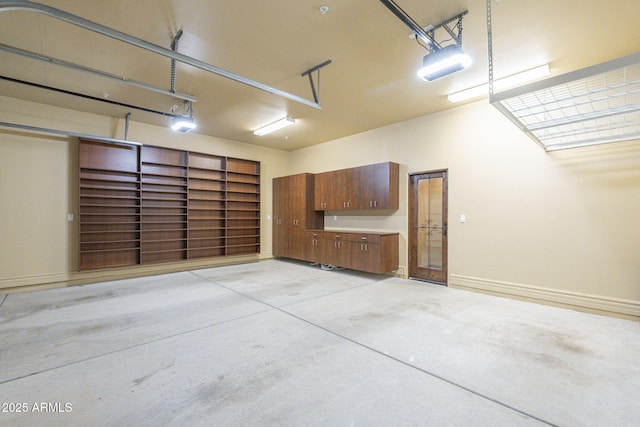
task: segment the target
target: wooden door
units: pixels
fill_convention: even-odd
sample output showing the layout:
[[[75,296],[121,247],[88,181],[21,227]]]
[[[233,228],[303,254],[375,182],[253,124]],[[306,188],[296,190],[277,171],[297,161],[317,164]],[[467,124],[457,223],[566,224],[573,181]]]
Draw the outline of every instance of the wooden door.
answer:
[[[273,178],[273,255],[277,257],[284,257],[288,256],[288,240],[286,227],[287,221],[287,209],[289,201],[289,194],[287,177]]]
[[[320,211],[334,209],[332,198],[334,197],[333,184],[333,172],[323,172],[325,173],[316,174],[315,177],[314,204],[315,211]]]
[[[289,257],[296,259],[304,259],[304,237],[306,200],[305,193],[307,181],[307,176],[303,173],[289,177],[288,184],[288,194],[287,213],[286,217],[288,221],[286,229],[289,232],[287,237],[289,250]]]
[[[447,171],[411,174],[409,178],[409,277],[442,284],[447,284],[447,255],[448,249],[447,240],[447,186]]]

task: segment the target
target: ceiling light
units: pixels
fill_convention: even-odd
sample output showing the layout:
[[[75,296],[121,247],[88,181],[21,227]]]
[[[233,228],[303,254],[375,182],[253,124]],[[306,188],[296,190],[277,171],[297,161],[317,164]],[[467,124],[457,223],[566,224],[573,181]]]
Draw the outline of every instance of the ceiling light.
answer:
[[[196,128],[196,123],[193,117],[185,116],[178,116],[173,119],[171,129],[178,132],[186,133]]]
[[[276,131],[290,125],[294,124],[295,120],[288,116],[277,121],[264,126],[257,129],[253,132],[255,135],[262,136]]]
[[[494,81],[494,91],[499,91],[533,81],[539,78],[549,76],[550,74],[550,69],[548,64],[544,64],[544,65],[532,68]],[[458,92],[452,93],[448,95],[448,100],[453,103],[460,102],[467,100],[484,96],[488,96],[489,92],[488,83],[479,85]]]
[[[471,58],[466,54],[455,43],[444,47],[440,49],[434,50],[423,58],[423,66],[417,73],[418,76],[426,81],[432,81],[463,69],[467,68],[472,62]]]
[[[179,116],[175,116],[172,121],[171,129],[178,132],[186,133],[196,128],[196,124],[193,115],[193,106],[192,101],[185,100],[183,104],[184,109],[183,114]],[[171,110],[174,111],[174,107],[178,106],[173,106]]]

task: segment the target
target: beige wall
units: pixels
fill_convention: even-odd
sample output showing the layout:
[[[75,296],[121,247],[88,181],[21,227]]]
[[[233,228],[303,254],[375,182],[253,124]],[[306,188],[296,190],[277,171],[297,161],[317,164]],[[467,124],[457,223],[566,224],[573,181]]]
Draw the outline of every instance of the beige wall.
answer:
[[[407,264],[407,174],[438,169],[449,169],[449,285],[632,316],[640,316],[640,141],[549,153],[545,153],[484,101],[289,153],[195,134],[177,135],[163,128],[131,122],[129,138],[145,143],[258,160],[262,161],[262,258],[271,256],[271,178],[299,172],[318,172],[386,161],[400,163],[400,210],[373,215],[331,212],[326,218],[326,228],[400,231],[400,264],[405,275]],[[46,136],[0,127],[0,287],[94,279],[98,276],[74,272],[77,267],[77,222],[67,222],[67,213],[77,213],[77,164],[75,138]],[[0,113],[4,121],[122,138],[124,121],[0,97]],[[125,273],[146,274],[160,271],[158,266]],[[458,215],[465,214],[468,222],[459,224]]]
[[[449,284],[455,286],[601,310],[640,316],[640,142],[636,141],[550,153],[546,153],[484,101],[293,152],[291,159],[296,171],[316,172],[390,160],[401,164],[401,208],[389,217],[372,217],[339,215],[325,217],[327,227],[394,230],[402,232],[400,264],[407,267],[407,173],[443,169],[449,170]],[[466,223],[459,223],[459,214],[466,214]]]
[[[160,265],[95,272],[77,272],[78,264],[77,190],[78,180],[77,138],[51,135],[0,127],[0,289],[37,285],[62,285],[177,270],[187,267],[202,267],[223,262],[223,260]],[[266,218],[271,210],[271,178],[288,173],[288,154],[281,151],[195,134],[177,134],[167,129],[131,121],[129,131],[129,140],[150,144],[261,161],[261,218],[261,257],[271,257],[271,222]],[[0,96],[0,121],[121,139],[124,135],[124,120],[57,108]],[[231,257],[225,262],[238,262],[259,257]],[[69,213],[76,215],[73,222],[66,220]]]

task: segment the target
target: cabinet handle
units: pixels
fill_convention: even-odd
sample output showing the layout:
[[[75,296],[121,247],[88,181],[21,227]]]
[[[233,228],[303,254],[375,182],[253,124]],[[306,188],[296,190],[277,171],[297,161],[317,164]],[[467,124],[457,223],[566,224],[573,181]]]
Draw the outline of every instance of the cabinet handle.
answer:
[[[374,203],[374,207],[377,207],[377,200],[375,200]]]

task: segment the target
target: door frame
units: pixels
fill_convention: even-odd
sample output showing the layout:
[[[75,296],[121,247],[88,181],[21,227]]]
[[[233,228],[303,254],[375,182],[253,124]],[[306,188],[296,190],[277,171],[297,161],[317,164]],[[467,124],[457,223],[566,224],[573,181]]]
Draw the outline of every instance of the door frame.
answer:
[[[448,226],[449,222],[448,217],[448,169],[439,169],[428,171],[416,172],[408,174],[408,266],[408,277],[411,279],[419,280],[448,286]],[[416,221],[417,208],[416,204],[417,200],[417,187],[412,184],[415,177],[431,175],[438,175],[439,173],[443,178],[443,202],[442,206],[443,214],[443,233],[442,250],[443,254],[442,267],[442,280],[437,280],[427,277],[420,277],[415,275],[417,268],[417,230],[414,226]]]

